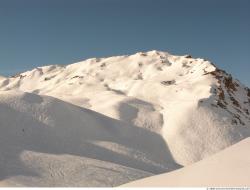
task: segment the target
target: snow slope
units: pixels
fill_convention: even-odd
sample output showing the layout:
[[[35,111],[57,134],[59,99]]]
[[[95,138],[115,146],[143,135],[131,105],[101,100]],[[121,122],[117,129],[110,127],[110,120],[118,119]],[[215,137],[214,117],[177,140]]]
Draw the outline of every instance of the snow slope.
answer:
[[[176,166],[165,146],[164,140],[158,134],[152,133],[144,129],[133,126],[128,126],[121,122],[84,108],[79,107],[66,103],[54,98],[27,93],[13,91],[1,92],[0,99],[0,124],[1,128],[0,139],[0,147],[1,153],[0,166],[1,170],[0,174],[0,178],[11,182],[12,184],[30,186],[101,186],[113,186],[121,184],[125,182],[164,171],[176,167]],[[152,147],[160,147],[156,150]]]
[[[183,186],[188,187],[250,187],[250,148],[250,138],[248,138],[212,156],[194,164],[172,172],[151,177],[140,180],[123,185],[125,187],[179,187]]]
[[[216,67],[213,63],[206,60],[189,56],[175,56],[166,52],[150,51],[129,55],[104,58],[94,58],[66,66],[57,65],[41,67],[7,78],[0,78],[0,111],[1,134],[4,138],[0,156],[1,169],[0,176],[2,180],[11,180],[21,185],[47,185],[106,186],[114,186],[147,176],[167,172],[189,165],[205,158],[249,136],[250,132],[250,90],[230,75]],[[8,166],[3,162],[10,157],[14,159]],[[57,174],[58,167],[62,169],[62,175]],[[26,155],[32,155],[25,164]],[[44,159],[37,163],[37,157]],[[13,152],[6,153],[8,149],[13,149]],[[106,177],[106,171],[112,174]],[[29,136],[22,136],[28,132]],[[76,171],[76,168],[84,168]],[[72,162],[68,160],[79,160]]]

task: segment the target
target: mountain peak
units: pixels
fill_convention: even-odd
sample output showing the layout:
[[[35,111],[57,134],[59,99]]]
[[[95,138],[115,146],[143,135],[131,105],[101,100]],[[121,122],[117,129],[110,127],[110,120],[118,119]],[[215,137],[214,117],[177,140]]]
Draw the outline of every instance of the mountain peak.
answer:
[[[111,138],[121,132],[119,128],[125,124],[131,127],[131,131],[142,129],[146,131],[144,135],[152,138],[152,142],[165,142],[164,152],[170,156],[164,161],[165,156],[156,148],[148,150],[151,146],[147,139],[140,141],[138,145],[141,152],[136,152],[136,158],[143,162],[146,160],[151,165],[146,167],[148,172],[160,172],[194,163],[215,153],[245,138],[250,136],[250,90],[230,75],[217,67],[210,61],[188,55],[179,56],[154,50],[146,52],[140,52],[132,55],[116,56],[104,58],[93,58],[65,66],[56,65],[41,67],[20,74],[13,77],[0,79],[0,95],[4,104],[19,112],[24,112],[28,115],[41,121],[53,129],[60,130],[60,125],[64,126],[63,130],[71,134],[63,123],[67,123],[67,114],[75,113],[71,118],[72,124],[75,117],[78,126],[86,127],[78,130],[85,132],[90,135],[90,139],[86,141],[84,146],[90,146],[88,142],[94,142],[96,147],[103,147],[113,152],[115,149],[117,155],[123,155],[118,151],[123,151],[130,156],[135,154],[128,148],[126,142],[133,141],[125,136],[131,136],[130,132],[122,128],[122,133],[119,137],[124,139],[118,142]],[[91,126],[106,135],[106,141],[96,140],[95,132],[89,129],[85,124],[90,118]],[[13,99],[4,93],[14,93],[14,91],[28,93]],[[58,115],[52,111],[55,104],[57,110],[67,110]],[[100,120],[104,124],[93,125]],[[117,127],[109,128],[109,123]],[[109,162],[116,162],[112,158]],[[21,108],[16,108],[21,105],[25,105]],[[102,118],[97,114],[106,116]],[[84,113],[78,111],[84,109]],[[60,131],[59,134],[67,134]],[[32,113],[35,108],[35,115]],[[115,121],[119,121],[116,126]],[[48,99],[43,97],[52,97]],[[97,118],[96,122],[93,118]]]

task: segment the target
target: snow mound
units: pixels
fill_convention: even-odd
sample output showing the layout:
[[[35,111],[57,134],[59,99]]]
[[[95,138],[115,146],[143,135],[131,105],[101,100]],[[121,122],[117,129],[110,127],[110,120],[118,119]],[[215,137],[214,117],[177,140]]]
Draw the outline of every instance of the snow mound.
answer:
[[[0,93],[0,124],[1,128],[0,139],[0,166],[1,170],[0,175],[0,180],[16,185],[27,186],[116,186],[123,183],[140,178],[165,171],[169,171],[177,168],[177,167],[166,147],[164,141],[160,135],[135,126],[130,126],[123,123],[90,110],[73,105],[51,97],[14,91],[8,91]],[[160,149],[153,149],[157,147]]]
[[[151,177],[140,180],[124,185],[126,187],[245,187],[250,186],[250,175],[249,177],[250,169],[249,165],[250,163],[250,148],[249,150],[250,142],[250,138],[248,138],[212,156],[194,164],[178,170],[172,172]]]

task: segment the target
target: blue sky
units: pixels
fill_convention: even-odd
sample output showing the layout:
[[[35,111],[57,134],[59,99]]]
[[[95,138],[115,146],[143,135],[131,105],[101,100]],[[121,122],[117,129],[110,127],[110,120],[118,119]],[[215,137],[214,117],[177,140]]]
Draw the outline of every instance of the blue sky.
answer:
[[[202,57],[210,60],[223,69],[232,74],[246,85],[250,86],[250,10],[250,0],[245,0],[0,0],[0,74],[5,76],[30,69],[38,66],[56,64],[70,64],[87,58],[136,53],[137,51],[158,50],[167,51],[173,54],[190,54],[196,57]]]

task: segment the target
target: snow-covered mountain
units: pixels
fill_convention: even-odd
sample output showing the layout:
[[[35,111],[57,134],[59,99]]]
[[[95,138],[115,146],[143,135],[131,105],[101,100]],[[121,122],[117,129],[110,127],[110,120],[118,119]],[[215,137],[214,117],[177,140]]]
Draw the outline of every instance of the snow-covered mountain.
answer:
[[[136,53],[129,56],[120,56],[105,58],[94,58],[66,66],[49,66],[41,67],[8,78],[0,77],[0,166],[0,180],[10,184],[32,186],[36,185],[55,186],[114,186],[147,176],[171,171],[198,161],[211,155],[243,139],[250,136],[250,90],[230,75],[207,60],[192,57],[188,55],[182,56],[172,55],[166,52],[154,51]]]

